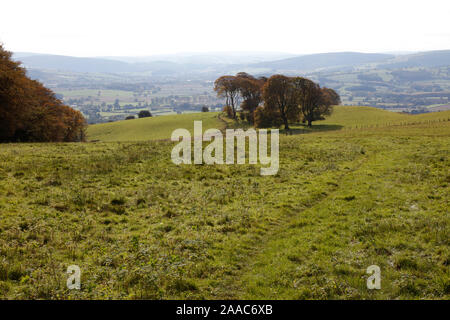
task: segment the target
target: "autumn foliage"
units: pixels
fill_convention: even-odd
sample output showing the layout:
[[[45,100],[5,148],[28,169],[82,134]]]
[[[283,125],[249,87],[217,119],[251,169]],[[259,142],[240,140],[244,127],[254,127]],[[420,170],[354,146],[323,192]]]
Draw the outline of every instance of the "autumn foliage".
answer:
[[[223,76],[217,79],[215,83],[215,90],[219,97],[226,97],[226,105],[224,110],[229,117],[236,119],[236,112],[238,107],[247,115],[246,119],[257,127],[268,127],[284,125],[285,129],[289,129],[289,123],[305,122],[310,127],[313,121],[321,120],[332,112],[332,106],[340,104],[340,97],[333,89],[327,88],[322,88],[316,83],[308,79],[301,77],[290,77],[282,75],[274,75],[269,78],[262,77],[256,78],[246,73],[242,72],[234,76]]]
[[[48,141],[60,142],[61,141],[83,141],[85,137],[84,131],[85,127],[85,119],[81,113],[63,104],[60,100],[56,99],[53,92],[45,87],[39,82],[31,79],[27,77],[25,68],[20,67],[20,62],[16,62],[11,59],[11,53],[7,51],[0,44],[0,142],[27,141],[43,142]]]

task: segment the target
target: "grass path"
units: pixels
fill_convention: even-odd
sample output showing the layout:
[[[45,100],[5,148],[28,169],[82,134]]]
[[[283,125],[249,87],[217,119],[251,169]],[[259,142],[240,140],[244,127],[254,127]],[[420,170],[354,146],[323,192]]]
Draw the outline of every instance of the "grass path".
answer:
[[[258,266],[261,267],[262,262],[268,253],[268,249],[276,239],[280,239],[296,222],[300,216],[304,216],[310,210],[330,198],[340,190],[337,184],[327,184],[325,189],[310,202],[305,203],[299,202],[296,207],[292,208],[295,211],[280,218],[272,227],[264,237],[255,242],[249,244],[248,250],[245,261],[240,261],[245,267],[235,274],[224,279],[222,284],[226,289],[220,292],[225,295],[214,296],[215,299],[256,299],[249,291],[251,287],[251,278],[255,276],[255,270],[258,270]],[[352,168],[336,176],[336,181],[340,181],[346,177],[355,173],[367,161],[367,157],[363,157],[357,161],[352,161]],[[267,266],[266,267],[277,269],[278,265]],[[266,299],[263,297],[257,297],[261,299]],[[272,299],[277,299],[277,297],[272,297]]]
[[[429,298],[438,295],[450,296],[448,266],[449,220],[448,203],[442,202],[445,197],[448,177],[440,176],[441,171],[429,172],[426,166],[433,162],[435,168],[445,169],[446,141],[437,141],[431,137],[428,142],[433,145],[435,151],[430,154],[423,154],[412,144],[398,148],[405,138],[399,138],[376,150],[372,150],[360,160],[354,162],[351,170],[339,175],[337,187],[326,189],[327,195],[314,200],[310,207],[301,210],[293,207],[292,214],[287,216],[260,241],[254,245],[240,271],[224,281],[227,290],[224,296],[217,298],[272,299],[327,299],[346,298],[369,299],[404,298],[418,295]],[[366,268],[373,264],[380,265],[382,272],[382,290],[371,291],[366,289]],[[422,179],[422,184],[413,183],[417,179]]]

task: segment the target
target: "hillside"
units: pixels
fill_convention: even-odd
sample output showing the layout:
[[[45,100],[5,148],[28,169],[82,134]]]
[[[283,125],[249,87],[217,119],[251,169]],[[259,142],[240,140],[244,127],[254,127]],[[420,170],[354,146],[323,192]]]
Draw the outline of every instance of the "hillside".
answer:
[[[450,119],[450,112],[446,111],[440,112],[434,112],[415,115],[393,112],[371,107],[360,106],[356,107],[352,106],[339,106],[334,108],[333,114],[325,120],[316,122],[318,124],[333,124],[343,126],[343,128],[353,128],[357,127],[362,128],[370,126],[386,126],[404,124],[410,124],[418,122],[435,121],[440,119],[442,120],[446,120]]]
[[[111,141],[140,141],[153,140],[170,139],[173,130],[180,128],[185,128],[193,132],[193,120],[203,120],[203,129],[216,128],[220,129],[224,127],[224,123],[218,118],[218,113],[210,113],[196,113],[177,115],[171,115],[120,121],[109,123],[90,125],[87,131],[88,140]]]
[[[450,64],[450,50],[441,50],[437,51],[422,52],[413,54],[403,55],[396,57],[385,63],[381,63],[378,67],[383,68],[427,68],[449,66]]]
[[[218,113],[191,113],[193,114],[172,115],[121,121],[109,123],[90,125],[87,130],[88,140],[111,141],[139,141],[169,139],[173,130],[180,128],[184,128],[189,129],[192,133],[194,120],[203,120],[203,130],[210,128],[224,128],[224,122],[218,119]],[[388,126],[398,124],[405,124],[409,123],[442,120],[450,118],[450,111],[439,112],[417,115],[412,115],[392,112],[370,107],[344,106],[339,106],[334,108],[333,114],[325,120],[314,122],[312,131],[334,130],[358,128],[373,126]],[[302,126],[293,126],[293,129],[311,130]]]
[[[19,59],[26,68],[66,71],[82,73],[86,72],[99,73],[110,73],[131,72],[138,70],[128,63],[106,59],[73,57],[69,56],[53,55],[39,55],[24,56],[19,56]]]
[[[449,113],[435,113],[417,117],[358,107],[339,107],[331,118],[323,122],[343,125],[358,125],[358,129],[322,131],[319,123],[311,134],[280,135],[280,170],[276,176],[260,176],[259,165],[173,165],[170,156],[174,143],[167,141],[80,143],[4,144],[0,150],[0,249],[0,297],[6,299],[333,299],[449,299],[450,281],[448,276],[450,227],[448,214],[450,121],[435,121]],[[210,126],[218,125],[215,113],[168,116],[91,126],[89,130],[105,140],[145,140],[167,137],[175,127],[189,127],[190,122],[201,117]],[[65,269],[72,264],[78,264],[82,271],[82,290],[67,290]],[[368,290],[366,268],[374,264],[381,267],[381,290]],[[410,125],[367,126],[386,123],[387,118],[400,122],[407,118],[424,120]]]
[[[313,54],[279,60],[278,61],[264,62],[252,65],[253,67],[266,68],[273,72],[279,73],[281,72],[290,70],[294,71],[313,71],[317,69],[351,67],[357,66],[362,64],[386,61],[394,57],[395,56],[387,54],[371,53],[345,52],[339,52],[337,53],[331,53]]]

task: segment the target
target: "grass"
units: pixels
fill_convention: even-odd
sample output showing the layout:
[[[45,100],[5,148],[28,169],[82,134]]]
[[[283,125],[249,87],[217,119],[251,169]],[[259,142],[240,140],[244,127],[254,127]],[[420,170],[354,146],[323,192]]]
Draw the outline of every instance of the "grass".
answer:
[[[218,117],[218,113],[210,112],[212,113],[196,113],[177,115],[171,115],[120,121],[116,122],[91,125],[87,128],[88,140],[111,141],[138,141],[155,140],[170,139],[173,130],[180,128],[185,128],[193,133],[193,120],[201,120],[203,125],[203,130],[211,128],[224,128],[224,123]]]
[[[448,209],[450,122],[426,119],[415,124],[368,127],[356,130],[313,131],[309,133],[280,137],[280,170],[276,176],[260,176],[258,165],[190,165],[174,166],[169,157],[174,144],[169,141],[25,144],[3,144],[0,150],[0,297],[8,299],[94,299],[116,298],[121,299],[227,299],[231,298],[268,299],[448,299],[450,295],[449,213]],[[365,269],[373,263],[381,267],[381,290],[367,290]],[[82,287],[80,291],[66,289],[67,265],[80,265]],[[337,109],[336,121],[327,124],[345,127],[345,109]],[[190,127],[183,114],[172,127]],[[119,133],[103,131],[105,139],[111,139]],[[159,118],[128,121],[147,124]],[[138,138],[150,139],[150,131]],[[162,138],[169,130],[163,134],[151,127]]]
[[[336,125],[340,125],[345,128],[383,127],[384,126],[410,124],[421,122],[444,120],[450,120],[450,112],[445,111],[443,112],[437,112],[414,115],[387,111],[371,107],[338,106],[334,108],[333,114],[325,120],[316,122],[316,124]]]
[[[186,128],[193,132],[193,120],[203,120],[203,129],[214,128],[223,129],[225,125],[230,128],[244,127],[245,130],[249,125],[243,122],[234,123],[228,118],[219,119],[216,112],[209,113],[197,113],[140,119],[90,125],[87,132],[89,140],[110,141],[140,141],[169,139],[173,130],[177,128]],[[321,131],[330,131],[346,129],[353,129],[386,127],[396,125],[406,125],[422,123],[445,121],[449,121],[450,117],[450,111],[436,112],[417,115],[413,115],[397,113],[371,107],[356,107],[340,106],[334,108],[333,114],[325,120],[314,122],[313,127],[309,128],[303,125],[291,125],[291,133],[307,133]]]

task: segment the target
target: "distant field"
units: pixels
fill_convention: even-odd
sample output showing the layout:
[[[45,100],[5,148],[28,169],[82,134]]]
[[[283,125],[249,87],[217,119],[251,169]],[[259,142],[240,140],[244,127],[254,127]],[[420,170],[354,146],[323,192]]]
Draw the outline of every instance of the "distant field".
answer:
[[[81,89],[79,90],[55,90],[56,93],[63,94],[65,99],[74,98],[85,98],[89,97],[103,99],[101,100],[112,102],[116,99],[133,102],[134,97],[133,92],[129,91],[119,90],[107,90],[85,89]]]
[[[349,127],[377,125],[387,125],[398,124],[441,119],[450,119],[450,112],[427,113],[415,115],[393,112],[371,107],[367,107],[363,106],[359,107],[347,106],[339,106],[334,108],[333,114],[325,120],[316,122],[318,124],[331,124],[340,125],[344,127]]]
[[[218,113],[210,112],[207,113],[196,113],[177,115],[169,115],[129,120],[125,120],[116,122],[90,125],[87,130],[88,140],[111,141],[139,141],[152,140],[169,139],[173,131],[178,128],[185,128],[193,132],[193,120],[203,120],[203,129],[214,128],[220,129],[224,127],[224,123],[218,119]]]

